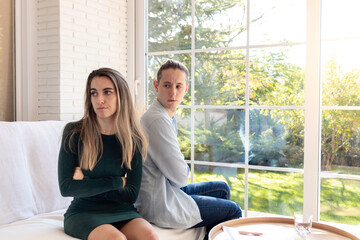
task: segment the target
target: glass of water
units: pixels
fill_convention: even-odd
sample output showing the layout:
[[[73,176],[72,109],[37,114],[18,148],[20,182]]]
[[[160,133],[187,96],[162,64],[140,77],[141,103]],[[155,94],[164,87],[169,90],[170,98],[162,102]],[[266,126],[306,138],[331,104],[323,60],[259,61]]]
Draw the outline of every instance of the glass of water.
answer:
[[[308,234],[311,232],[312,222],[312,216],[310,215],[304,215],[301,213],[296,213],[294,214],[294,218],[295,230],[296,230],[298,234],[303,236]]]

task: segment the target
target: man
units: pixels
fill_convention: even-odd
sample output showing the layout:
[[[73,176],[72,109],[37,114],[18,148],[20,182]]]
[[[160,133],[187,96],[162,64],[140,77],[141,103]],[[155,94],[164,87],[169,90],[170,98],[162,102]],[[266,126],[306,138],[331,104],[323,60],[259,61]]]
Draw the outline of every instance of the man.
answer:
[[[189,184],[187,186],[189,175],[189,168],[185,161],[177,140],[177,131],[176,122],[174,115],[177,107],[182,101],[189,88],[188,80],[189,74],[188,69],[182,64],[173,60],[169,60],[161,66],[157,74],[157,80],[154,81],[154,86],[157,93],[157,98],[154,102],[141,118],[141,123],[148,137],[149,142],[147,159],[143,165],[143,174],[142,183],[136,206],[143,217],[158,226],[168,228],[186,228],[206,226],[208,231],[217,224],[224,221],[241,217],[241,208],[234,202],[230,201],[230,190],[227,184],[223,182],[209,182]]]

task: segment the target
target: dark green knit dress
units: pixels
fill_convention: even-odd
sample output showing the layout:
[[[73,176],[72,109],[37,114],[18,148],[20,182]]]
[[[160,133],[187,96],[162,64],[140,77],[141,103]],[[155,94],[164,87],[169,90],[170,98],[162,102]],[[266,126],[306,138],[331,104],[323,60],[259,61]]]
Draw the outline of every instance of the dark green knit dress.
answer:
[[[61,194],[64,196],[72,196],[74,198],[64,216],[64,229],[67,234],[74,237],[82,239],[87,239],[91,231],[98,226],[105,224],[128,220],[141,217],[136,210],[133,205],[138,195],[141,183],[142,169],[142,159],[141,155],[137,150],[132,162],[132,170],[121,168],[122,158],[122,149],[115,135],[102,135],[103,147],[103,153],[101,158],[95,167],[92,171],[83,170],[85,178],[82,180],[72,180],[75,167],[79,166],[79,158],[78,154],[74,154],[69,151],[67,133],[74,128],[74,123],[70,123],[65,127],[59,155],[58,168],[58,177]],[[121,177],[127,174],[126,186],[122,188],[123,182]],[[72,144],[77,145],[80,136],[76,135]]]

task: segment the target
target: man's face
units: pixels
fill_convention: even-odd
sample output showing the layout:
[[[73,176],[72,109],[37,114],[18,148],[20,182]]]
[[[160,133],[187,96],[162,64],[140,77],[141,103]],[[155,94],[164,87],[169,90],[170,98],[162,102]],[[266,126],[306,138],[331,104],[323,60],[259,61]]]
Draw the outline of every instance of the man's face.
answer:
[[[183,98],[187,92],[189,85],[186,81],[186,73],[178,69],[174,69],[170,68],[162,71],[162,76],[159,82],[155,80],[154,82],[154,86],[157,93],[157,99],[162,105],[168,113],[171,118],[174,114],[178,105],[182,102]]]

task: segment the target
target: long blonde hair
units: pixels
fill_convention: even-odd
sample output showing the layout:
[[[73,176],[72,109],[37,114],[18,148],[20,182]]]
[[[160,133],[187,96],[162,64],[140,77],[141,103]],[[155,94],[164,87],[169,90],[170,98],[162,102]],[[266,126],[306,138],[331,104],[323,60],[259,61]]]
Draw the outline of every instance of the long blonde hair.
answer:
[[[126,168],[131,169],[131,162],[136,151],[140,152],[144,161],[146,157],[147,147],[147,142],[141,127],[138,116],[137,116],[128,85],[121,73],[111,68],[101,68],[91,72],[88,76],[85,93],[85,109],[83,118],[79,121],[77,125],[70,134],[69,146],[71,150],[71,140],[75,133],[79,133],[81,144],[77,150],[79,154],[81,151],[80,163],[80,167],[84,169],[93,170],[97,163],[103,152],[103,145],[99,126],[97,120],[96,114],[92,105],[91,100],[90,89],[91,83],[94,77],[107,77],[113,82],[117,96],[117,109],[115,115],[114,130],[117,138],[122,148],[122,168],[124,164]]]

